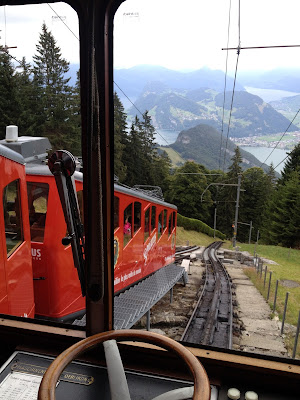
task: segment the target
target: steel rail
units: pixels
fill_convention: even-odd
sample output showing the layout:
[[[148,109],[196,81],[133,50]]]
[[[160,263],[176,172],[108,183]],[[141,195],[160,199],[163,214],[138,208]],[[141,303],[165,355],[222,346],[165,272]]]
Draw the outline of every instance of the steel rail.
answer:
[[[230,278],[226,269],[217,257],[215,253],[217,248],[221,246],[222,242],[215,242],[207,247],[204,252],[204,257],[206,272],[206,276],[204,286],[190,319],[181,338],[182,341],[198,343],[209,345],[218,345],[218,347],[232,348],[232,296]]]

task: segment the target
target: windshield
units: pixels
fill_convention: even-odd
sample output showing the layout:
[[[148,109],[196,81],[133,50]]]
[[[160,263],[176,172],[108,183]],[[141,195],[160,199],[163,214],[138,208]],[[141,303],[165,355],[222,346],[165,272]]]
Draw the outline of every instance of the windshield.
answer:
[[[151,308],[151,314],[136,323],[136,327],[156,329],[177,340],[282,357],[299,356],[299,347],[295,350],[295,336],[299,312],[300,281],[297,265],[299,258],[298,214],[296,210],[300,193],[296,188],[299,177],[298,143],[300,120],[298,115],[300,103],[298,48],[295,43],[297,22],[291,16],[298,8],[297,1],[289,1],[283,9],[279,2],[255,2],[248,3],[211,1],[203,2],[189,0],[183,4],[178,1],[144,1],[128,0],[119,7],[114,20],[114,79],[115,103],[114,172],[120,184],[161,186],[165,201],[178,207],[177,211],[157,206],[154,199],[142,204],[142,232],[128,231],[128,222],[134,212],[133,202],[128,194],[119,195],[115,212],[122,235],[115,229],[115,241],[118,245],[118,262],[115,266],[115,275],[123,269],[129,274],[141,269],[143,275],[159,291],[159,285],[151,281],[150,273],[158,274],[169,264],[174,265],[174,253],[191,245],[199,246],[191,255],[175,262],[187,272],[188,282],[185,287],[181,280]],[[219,270],[203,251],[213,241],[223,241],[218,253],[226,270]],[[134,265],[130,263],[128,253],[131,248],[132,256],[138,247],[145,253],[143,258],[133,257]],[[211,280],[219,281],[221,286],[217,290]],[[231,342],[224,338],[231,328]],[[213,328],[207,328],[206,321],[209,317]],[[193,325],[197,332],[189,333]],[[174,231],[176,225],[176,250]]]
[[[300,95],[298,53],[300,49],[295,41],[299,5],[297,1],[287,0],[284,11],[278,1],[272,1],[272,8],[259,1],[249,3],[189,0],[184,2],[164,0],[127,0],[117,10],[114,20],[114,76],[113,80],[114,134],[113,157],[115,184],[111,202],[114,236],[112,258],[114,274],[112,282],[114,297],[114,328],[154,329],[176,340],[196,346],[210,346],[279,357],[299,357],[299,345],[295,347],[300,302],[299,253],[299,149],[298,144]],[[3,250],[1,276],[5,276],[5,269],[26,260],[26,285],[19,283],[28,297],[25,310],[14,304],[10,313],[6,300],[0,307],[0,313],[64,323],[86,330],[86,299],[82,294],[54,177],[48,171],[45,161],[50,149],[68,149],[78,160],[78,170],[74,176],[81,217],[89,215],[89,206],[84,207],[84,199],[93,198],[94,206],[104,194],[87,188],[83,195],[83,177],[80,170],[82,144],[79,66],[79,30],[77,13],[65,3],[0,7],[0,102],[6,109],[0,116],[0,143],[14,150],[17,146],[4,140],[6,126],[15,125],[23,137],[24,165],[18,165],[2,189],[2,235],[8,246]],[[97,302],[107,289],[106,275],[99,269],[90,278],[102,282],[99,287],[91,284],[89,295]],[[96,247],[103,236],[109,236],[109,229],[102,220],[97,232],[86,239]],[[216,266],[204,248],[216,241],[223,243],[215,252],[225,267]],[[214,341],[215,333],[224,338],[225,331],[231,335],[229,340]],[[204,326],[209,314],[212,319],[212,329],[206,332]],[[9,299],[10,285],[4,288],[3,299]],[[49,139],[50,145],[37,143],[41,136]],[[199,334],[188,334],[189,326],[195,326]],[[97,109],[108,106],[104,101],[93,105]],[[180,253],[190,246],[194,247],[187,255]],[[200,301],[204,304],[202,309],[195,308]],[[82,86],[82,94],[90,89]]]

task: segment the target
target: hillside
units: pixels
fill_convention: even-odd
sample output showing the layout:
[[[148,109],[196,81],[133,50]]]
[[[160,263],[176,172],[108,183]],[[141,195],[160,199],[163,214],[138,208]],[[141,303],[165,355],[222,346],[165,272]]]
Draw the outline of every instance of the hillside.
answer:
[[[193,90],[176,90],[169,87],[165,84],[158,81],[148,83],[145,87],[141,96],[136,100],[135,105],[140,111],[148,110],[154,125],[157,129],[176,130],[186,129],[202,123],[207,124],[215,128],[220,130],[222,125],[223,109],[223,102],[224,94],[210,88],[204,87]],[[283,132],[285,131],[290,122],[285,116],[275,110],[260,98],[245,91],[236,91],[234,98],[233,108],[231,116],[230,136],[235,137],[247,137],[255,135],[259,136]],[[226,91],[224,121],[228,122],[230,112],[232,93]],[[128,112],[129,116],[134,117],[136,113],[136,109],[132,106]],[[292,125],[288,131],[294,131],[298,130],[297,126]],[[222,131],[227,133],[228,127],[225,122]]]
[[[194,127],[180,132],[175,143],[171,144],[169,147],[177,152],[186,160],[192,160],[204,166],[209,169],[219,169],[220,138],[221,140],[220,133],[215,129],[209,125],[201,124]],[[260,166],[261,162],[252,155],[244,150],[240,149],[241,155],[243,159],[242,168],[245,169],[255,166]],[[229,140],[227,146],[227,154],[226,159],[225,168],[226,170],[231,163],[231,158],[234,154],[235,144]],[[226,138],[223,138],[221,165],[221,170],[223,166],[224,154],[226,143]],[[264,169],[267,171],[268,167],[264,165]]]
[[[246,72],[240,71],[238,74],[238,78],[239,82],[244,86],[248,86],[257,88],[272,89],[288,91],[298,93],[300,92],[300,72],[298,68],[290,69],[282,69],[278,68],[271,71],[258,72],[260,71]]]
[[[300,99],[300,95],[295,95],[297,96],[286,97],[282,98],[282,99],[277,101],[273,101],[269,103],[274,109],[283,115],[287,118],[291,120],[294,118],[296,114],[299,109]],[[300,126],[300,120],[298,117],[295,121],[295,126],[296,124],[299,128]]]

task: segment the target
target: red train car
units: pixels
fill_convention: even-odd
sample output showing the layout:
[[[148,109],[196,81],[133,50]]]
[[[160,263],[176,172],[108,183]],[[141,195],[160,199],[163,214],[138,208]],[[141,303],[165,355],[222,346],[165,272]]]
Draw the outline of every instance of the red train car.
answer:
[[[22,156],[5,147],[0,145],[0,188],[2,201],[0,203],[0,249],[0,313],[26,317],[34,317],[35,309],[32,274],[31,251],[27,195],[25,173],[25,162]]]
[[[142,191],[115,184],[114,191],[114,288],[116,293],[151,274],[160,268],[174,261],[175,255],[176,223],[177,215],[177,208],[173,205],[167,203],[162,200],[146,194]]]
[[[1,141],[7,148],[0,146],[24,164],[15,163],[12,169],[7,158],[2,161],[1,171],[14,170],[19,179],[22,190],[22,198],[27,199],[27,203],[23,204],[22,218],[27,240],[13,256],[8,259],[13,271],[18,271],[15,285],[31,292],[33,280],[34,298],[31,294],[31,303],[35,304],[35,316],[58,321],[66,321],[81,317],[85,311],[85,300],[82,296],[77,271],[74,266],[71,245],[62,243],[62,239],[67,236],[66,224],[54,177],[46,164],[47,149],[51,147],[49,139],[37,137],[17,137],[15,141]],[[173,261],[175,256],[176,216],[177,208],[140,190],[130,188],[116,184],[114,202],[114,287],[115,293],[119,292]],[[81,172],[75,172],[74,176],[79,206],[83,217],[83,176]],[[3,313],[18,315],[33,316],[34,308],[15,311],[4,306],[7,297],[3,296]],[[21,257],[26,267],[17,266],[19,262],[17,256],[22,248],[26,246],[27,256],[23,252]],[[13,295],[10,307],[14,307],[19,295]],[[4,173],[1,179],[7,179],[9,175]],[[6,277],[2,282],[2,286],[6,285]],[[26,161],[26,177],[24,166]]]
[[[34,287],[34,292],[36,307],[36,316],[60,321],[71,320],[80,316],[84,313],[85,305],[85,300],[82,296],[76,268],[74,266],[71,245],[62,243],[62,239],[67,235],[67,230],[63,212],[54,177],[50,172],[47,165],[40,163],[28,163],[26,167],[26,174],[31,241],[32,260]],[[83,187],[82,176],[81,172],[75,172],[76,187],[79,203],[82,210],[82,191]]]

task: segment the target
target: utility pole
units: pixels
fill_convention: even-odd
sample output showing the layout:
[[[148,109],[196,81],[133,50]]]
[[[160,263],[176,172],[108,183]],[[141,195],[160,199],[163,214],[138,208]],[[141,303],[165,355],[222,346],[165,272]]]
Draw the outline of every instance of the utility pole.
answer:
[[[217,211],[217,206],[215,206],[214,217],[214,239],[215,237],[216,225]]]
[[[239,202],[240,193],[241,179],[241,174],[238,175],[237,193],[236,207],[235,216],[234,230],[233,243],[233,247],[237,246],[236,245],[237,230],[238,220]]]

